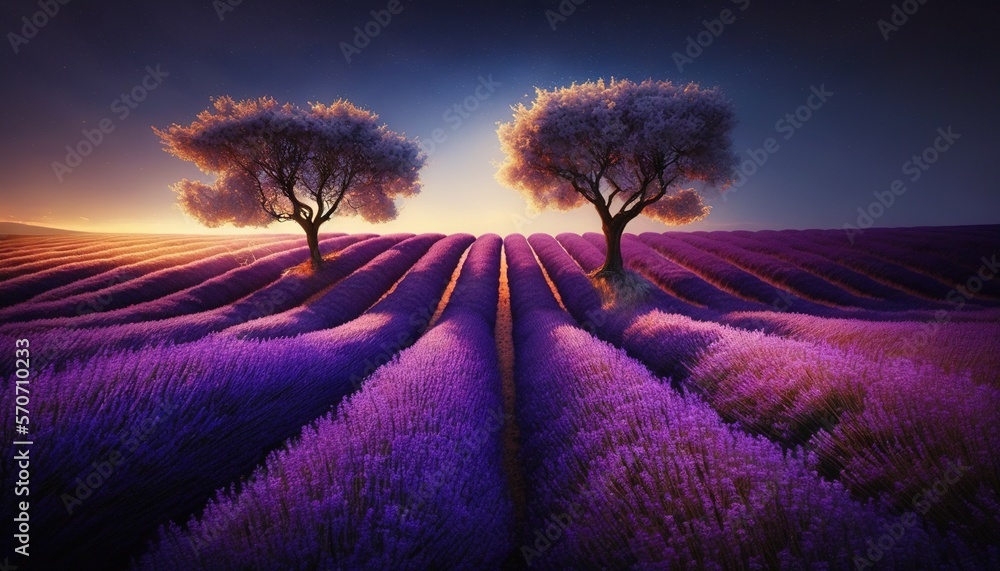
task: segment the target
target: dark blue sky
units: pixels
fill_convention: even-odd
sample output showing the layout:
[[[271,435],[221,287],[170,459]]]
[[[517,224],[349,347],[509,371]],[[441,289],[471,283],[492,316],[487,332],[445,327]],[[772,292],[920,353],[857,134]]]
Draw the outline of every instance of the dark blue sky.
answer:
[[[510,119],[510,105],[526,100],[536,86],[550,88],[595,78],[663,79],[721,86],[738,111],[735,147],[750,161],[747,150],[765,148],[743,170],[754,173],[725,200],[715,199],[709,218],[686,229],[835,228],[858,223],[859,206],[872,211],[875,226],[950,225],[1000,222],[1000,196],[993,162],[1000,130],[997,7],[987,2],[891,1],[765,2],[761,0],[718,0],[711,2],[562,2],[565,19],[554,19],[561,2],[428,2],[402,0],[393,16],[347,63],[342,46],[391,3],[387,0],[323,2],[244,0],[219,17],[219,1],[160,3],[68,1],[53,17],[38,17],[39,1],[16,0],[0,7],[0,26],[7,40],[2,49],[4,130],[0,140],[0,219],[81,229],[121,231],[201,231],[178,211],[167,185],[202,173],[163,152],[149,127],[189,122],[218,94],[242,98],[266,95],[300,104],[345,98],[374,111],[393,129],[428,142],[437,128],[444,133],[423,173],[424,192],[406,202],[399,220],[373,229],[355,221],[335,218],[328,231],[556,232],[598,230],[595,212],[531,214],[518,194],[493,182],[494,161],[501,161],[495,123]],[[54,169],[53,162],[67,163],[67,145],[77,146],[103,120],[108,133],[73,170]],[[700,34],[705,47],[679,70],[675,55]],[[868,207],[897,180],[907,187],[888,208]],[[880,29],[879,20],[891,20],[895,5],[913,12],[898,30]],[[933,164],[904,165],[937,143]],[[629,226],[631,231],[665,228],[649,220]],[[45,23],[32,35],[23,17]],[[935,141],[950,127],[960,138]],[[141,103],[121,98],[135,88]]]

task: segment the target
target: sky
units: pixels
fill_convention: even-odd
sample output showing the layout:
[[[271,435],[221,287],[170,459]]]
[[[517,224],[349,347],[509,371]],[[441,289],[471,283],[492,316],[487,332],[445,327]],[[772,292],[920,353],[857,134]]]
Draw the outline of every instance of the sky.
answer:
[[[511,105],[530,102],[536,88],[549,89],[600,78],[653,79],[720,87],[733,103],[739,122],[732,139],[742,162],[735,187],[711,200],[712,212],[704,221],[670,228],[640,217],[628,231],[881,227],[1000,223],[1000,202],[994,160],[999,129],[997,7],[991,3],[921,0],[640,2],[597,0],[548,0],[495,2],[202,0],[193,2],[85,2],[81,0],[8,0],[0,10],[3,129],[0,139],[0,220],[98,232],[198,233],[208,231],[178,209],[170,185],[183,178],[213,182],[192,165],[167,154],[150,128],[189,123],[217,97],[254,98],[266,95],[301,105],[344,98],[379,115],[392,130],[426,142],[437,128],[445,132],[421,174],[423,192],[402,202],[398,219],[375,227],[357,219],[335,217],[323,230],[345,232],[546,233],[598,231],[598,215],[589,207],[567,212],[532,212],[523,196],[493,180],[502,157],[496,127],[512,118]],[[274,224],[265,231],[298,232],[297,226]],[[67,145],[87,153],[71,157]]]

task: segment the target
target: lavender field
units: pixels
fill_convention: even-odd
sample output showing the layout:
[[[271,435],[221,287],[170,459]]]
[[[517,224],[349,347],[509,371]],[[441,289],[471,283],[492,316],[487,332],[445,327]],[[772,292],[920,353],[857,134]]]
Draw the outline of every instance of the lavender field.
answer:
[[[12,236],[0,241],[0,337],[4,339],[2,409],[30,409],[31,568],[44,569],[996,569],[1000,561],[1000,226],[867,230],[851,244],[839,230],[625,234],[621,250],[633,278],[629,292],[597,287],[590,276],[605,259],[604,235],[320,235],[324,266],[310,270],[302,236],[225,237],[100,235]],[[19,488],[14,416],[7,416],[1,448],[5,489]],[[30,341],[29,394],[14,391],[17,339]],[[3,503],[3,521],[17,521],[21,510],[14,501]]]

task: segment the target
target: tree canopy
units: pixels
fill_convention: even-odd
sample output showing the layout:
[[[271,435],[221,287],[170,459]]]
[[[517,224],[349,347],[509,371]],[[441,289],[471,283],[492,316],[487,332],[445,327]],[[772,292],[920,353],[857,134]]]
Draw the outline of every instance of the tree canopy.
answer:
[[[736,161],[730,136],[736,122],[734,110],[718,88],[704,89],[695,84],[677,86],[667,81],[645,81],[638,84],[627,80],[597,81],[546,91],[539,88],[530,107],[523,104],[514,107],[514,121],[499,126],[498,133],[506,157],[497,174],[498,181],[523,193],[534,207],[567,210],[589,203],[597,209],[609,244],[608,261],[602,271],[621,271],[620,238],[626,224],[641,214],[668,224],[687,224],[707,217],[709,210],[700,191],[683,186],[698,180],[708,186],[727,186],[731,181]]]
[[[213,184],[185,179],[172,186],[184,211],[206,225],[264,226],[274,221],[296,221],[306,232],[314,265],[320,263],[317,234],[320,226],[335,215],[357,215],[370,222],[383,222],[397,217],[396,198],[411,196],[420,191],[419,172],[426,159],[417,144],[379,124],[378,116],[341,99],[329,105],[315,102],[305,109],[289,103],[281,105],[269,97],[238,101],[226,96],[213,100],[213,107],[200,113],[189,126],[173,125],[166,129],[154,129],[168,153],[196,164],[204,173],[217,175]]]

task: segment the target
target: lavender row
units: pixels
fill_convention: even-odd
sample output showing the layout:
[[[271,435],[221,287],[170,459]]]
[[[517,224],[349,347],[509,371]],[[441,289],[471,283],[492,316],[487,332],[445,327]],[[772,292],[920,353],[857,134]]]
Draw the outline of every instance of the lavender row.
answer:
[[[58,300],[81,293],[93,293],[96,289],[95,284],[106,282],[108,277],[123,274],[129,275],[128,279],[143,277],[152,274],[169,279],[175,279],[175,274],[162,274],[158,272],[176,271],[186,265],[201,262],[206,259],[217,255],[226,254],[239,265],[246,265],[257,259],[302,244],[300,239],[287,237],[281,240],[269,239],[249,241],[245,239],[220,240],[201,246],[191,244],[179,253],[163,256],[158,251],[150,250],[148,259],[135,264],[123,265],[109,272],[88,279],[77,281],[49,291],[32,298],[31,302]]]
[[[750,272],[760,278],[800,297],[819,304],[844,308],[861,308],[880,311],[907,309],[896,305],[851,294],[840,287],[809,272],[804,271],[789,262],[748,250],[732,242],[715,241],[696,234],[674,233],[672,237],[714,254],[734,265]]]
[[[819,234],[806,234],[803,239],[792,242],[792,248],[820,255],[860,272],[889,286],[934,302],[945,301],[953,287],[940,281],[865,252],[833,237],[826,237]]]
[[[570,312],[598,336],[621,347],[660,375],[672,375],[704,396],[728,421],[737,422],[745,431],[767,437],[789,448],[817,439],[811,445],[819,446],[821,431],[834,432],[843,418],[854,420],[852,435],[891,426],[889,418],[908,428],[901,436],[895,436],[893,450],[880,450],[871,443],[886,440],[874,437],[858,442],[846,438],[820,448],[820,459],[830,475],[840,475],[858,497],[879,497],[898,510],[919,491],[933,485],[936,478],[953,462],[970,467],[964,492],[955,492],[924,516],[944,527],[960,522],[982,525],[975,514],[999,514],[993,504],[1000,481],[992,470],[994,464],[981,462],[1000,451],[997,435],[988,433],[1000,418],[1000,388],[977,386],[967,374],[950,375],[902,360],[875,359],[838,350],[824,344],[791,340],[755,332],[748,332],[662,313],[652,304],[602,309],[594,303],[597,291],[578,267],[540,234],[530,241]],[[886,409],[884,395],[895,390],[893,403],[914,402],[917,408]],[[870,409],[883,412],[869,421],[855,421]],[[872,489],[867,482],[892,480],[896,485]],[[955,518],[956,506],[974,505],[971,511],[958,512],[962,517]],[[946,400],[939,395],[942,386],[951,392]],[[933,450],[925,446],[932,441],[939,447]],[[865,477],[853,472],[864,469]],[[986,537],[987,544],[999,538]]]
[[[35,240],[29,241],[27,236],[16,240],[8,238],[1,242],[8,245],[0,254],[0,280],[6,280],[29,273],[33,270],[53,268],[59,265],[80,261],[83,256],[93,258],[95,253],[100,253],[126,242],[126,238],[99,240],[96,236],[86,240],[79,239],[60,245],[50,244],[50,240]],[[163,239],[148,239],[144,243],[152,246]]]
[[[558,240],[546,234],[534,234],[529,239],[533,247],[543,247],[557,253],[565,260],[573,260],[591,276],[604,262],[604,254],[580,236],[572,234],[560,234]],[[641,291],[631,292],[638,295],[643,299],[655,304],[664,311],[708,318],[717,317],[717,312],[713,309],[693,305],[662,289],[653,287],[647,282],[643,281],[640,286],[637,281],[631,285],[639,285]],[[601,292],[602,304],[608,304],[615,296],[617,289],[609,287]],[[632,253],[629,247],[623,241],[622,250],[625,255]],[[574,271],[578,270],[570,263],[569,265]]]
[[[238,493],[226,493],[209,503],[201,517],[162,531],[156,546],[138,562],[137,569],[203,569],[290,568],[331,569],[498,569],[512,547],[513,517],[512,506],[500,461],[503,412],[496,348],[493,337],[499,273],[500,238],[486,235],[472,246],[450,301],[439,322],[399,357],[373,374],[359,391],[327,417],[304,430],[301,437],[270,457]]]
[[[565,307],[583,328],[607,342],[624,349],[633,357],[643,362],[660,375],[681,378],[694,358],[715,339],[713,323],[699,329],[686,327],[692,320],[671,311],[673,303],[664,303],[665,293],[646,282],[635,287],[642,292],[638,301],[631,304],[606,303],[590,279],[554,238],[543,234],[536,234],[529,237],[529,242],[559,293]],[[678,329],[676,323],[685,323],[684,329]]]
[[[292,309],[327,287],[340,281],[400,240],[399,235],[369,239],[345,248],[336,260],[314,273],[288,273],[248,295],[214,309],[200,312],[194,311],[165,319],[138,323],[126,323],[68,330],[64,328],[45,329],[31,334],[37,345],[58,348],[49,361],[59,367],[70,360],[83,360],[100,354],[111,355],[116,353],[164,343],[179,344],[191,342],[251,320]],[[228,293],[223,288],[222,292],[205,290],[207,294],[215,296]],[[230,285],[229,281],[219,284],[220,289]],[[6,358],[0,355],[0,363]],[[351,317],[361,313],[362,309]]]
[[[985,546],[1000,545],[1000,536],[990,522],[1000,518],[1000,470],[1000,437],[994,428],[1000,420],[1000,387],[978,384],[967,371],[947,373],[936,367],[902,359],[878,358],[817,343],[785,339],[756,332],[727,330],[706,350],[688,379],[726,419],[792,447],[803,442],[815,450],[822,473],[837,477],[858,497],[879,499],[898,513],[916,513],[940,527]]]
[[[928,321],[869,322],[852,319],[822,318],[786,312],[749,312],[729,314],[721,320],[738,328],[763,329],[780,336],[831,344],[865,354],[868,359],[879,360],[886,356],[916,359],[936,366],[948,373],[971,373],[977,382],[997,382],[995,371],[1000,368],[995,348],[1000,339],[1000,332],[992,322],[998,317],[988,312],[978,312],[971,315],[982,315],[980,321],[966,323],[949,323],[963,317],[949,314],[940,319],[940,312],[908,312]],[[590,281],[585,279],[581,270],[556,248],[546,248],[546,236],[532,236],[532,243],[560,291],[570,311],[588,330],[623,348],[661,374],[682,377],[687,375],[687,368],[681,365],[691,362],[691,357],[718,338],[718,330],[710,324],[694,323],[686,319],[664,315],[669,309],[657,303],[644,307],[634,307],[609,313],[603,309]],[[571,239],[572,235],[560,235],[560,239],[573,251],[577,241]],[[671,333],[671,328],[681,324],[685,334]],[[599,263],[599,257],[590,252],[588,262]],[[879,314],[865,314],[869,318],[879,319]]]
[[[35,236],[15,235],[6,235],[0,238],[0,253],[5,255],[0,261],[0,266],[4,265],[7,259],[46,251],[53,252],[68,250],[98,243],[99,235],[79,235],[81,236],[69,235]],[[127,238],[120,235],[119,239]]]
[[[942,299],[928,298],[926,294],[912,294],[897,286],[896,283],[906,283],[907,279],[913,275],[920,276],[920,281],[934,288],[939,287],[920,272],[934,264],[948,263],[939,259],[933,261],[929,258],[924,258],[922,263],[914,266],[916,270],[897,264],[898,260],[872,256],[868,254],[867,248],[850,246],[840,240],[836,234],[829,232],[781,231],[757,232],[754,237],[774,243],[785,244],[791,255],[806,255],[835,260],[846,268],[854,256],[864,257],[863,264],[856,271],[895,291],[899,291],[927,305],[943,303]],[[887,280],[879,271],[880,264],[888,264],[887,273],[896,280]],[[826,255],[822,249],[829,249],[837,253],[837,257]]]
[[[757,568],[850,567],[889,520],[872,507],[853,501],[841,486],[818,477],[807,465],[766,441],[731,432],[703,402],[676,393],[622,351],[597,340],[576,326],[554,300],[524,238],[514,235],[505,239],[516,342],[517,413],[522,435],[522,454],[528,489],[528,532],[524,533],[522,554],[533,569],[694,567],[703,568]],[[900,567],[938,564],[922,529],[914,528],[881,557],[881,565]]]
[[[858,245],[860,250],[871,249],[877,251],[881,244],[887,243],[916,249],[956,262],[962,258],[954,256],[965,250],[992,245],[1000,235],[1000,225],[983,225],[977,226],[925,227],[893,228],[873,228],[851,235],[840,229],[818,230],[782,230],[778,231],[766,230],[760,232],[814,237],[834,241],[842,245]]]
[[[790,230],[758,232],[757,236],[767,236],[811,243],[821,248],[831,246],[839,250],[846,248],[888,264],[895,270],[900,267],[921,276],[925,276],[950,286],[964,284],[986,267],[987,271],[997,266],[998,241],[990,237],[989,227],[967,232],[961,227],[939,228],[881,229],[863,234],[851,245],[840,233],[832,231],[794,231]],[[980,296],[993,302],[1000,300],[1000,285],[994,280],[986,280]]]
[[[644,233],[638,238],[665,257],[682,265],[723,290],[750,301],[759,302],[770,306],[780,300],[795,306],[798,311],[822,315],[828,313],[831,308],[801,298],[765,282],[752,274],[736,267],[715,255],[690,245],[671,235],[650,233]]]
[[[881,248],[885,244],[912,252],[920,252],[930,255],[936,261],[941,260],[964,269],[965,272],[974,271],[979,265],[980,251],[989,250],[991,254],[1000,240],[998,225],[978,227],[952,227],[894,228],[879,229],[873,234],[866,233],[856,239],[860,246],[873,249],[877,253],[883,253]]]
[[[954,229],[934,233],[933,237],[923,236],[917,231],[908,229],[897,234],[897,241],[889,240],[888,230],[852,246],[868,253],[877,259],[903,267],[920,275],[927,276],[950,287],[957,284],[965,284],[970,278],[975,277],[986,265],[991,274],[996,274],[996,257],[1000,252],[999,241],[983,237],[973,239],[962,235]],[[1000,298],[1000,285],[994,280],[985,280],[979,296],[995,304]],[[835,237],[824,235],[814,239],[820,244],[832,243],[843,246]]]
[[[879,259],[899,265],[914,272],[925,275],[949,285],[963,283],[973,276],[982,264],[981,259],[985,256],[1000,253],[1000,242],[991,245],[971,246],[956,238],[942,237],[941,240],[951,243],[953,251],[949,257],[945,257],[918,245],[898,244],[880,241],[876,248],[865,248]],[[997,287],[987,281],[986,288],[981,294],[997,302]]]
[[[969,373],[975,382],[1000,386],[1000,352],[996,351],[1000,344],[1000,312],[984,312],[983,321],[957,321],[955,315],[945,314],[942,318],[925,321],[872,322],[849,319],[821,318],[799,314],[777,313],[737,313],[728,315],[723,321],[736,327],[752,329],[761,329],[780,336],[828,344],[850,352],[863,354],[867,359],[901,358],[936,367],[948,375]]]
[[[251,472],[265,455],[355,390],[372,371],[418,339],[426,328],[457,263],[472,237],[457,235],[443,239],[431,250],[448,250],[451,262],[392,292],[361,317],[342,326],[289,339],[262,341],[212,337],[180,346],[165,345],[134,352],[124,352],[72,363],[62,372],[47,371],[36,377],[32,426],[38,426],[33,453],[48,460],[32,473],[33,484],[46,491],[32,507],[32,531],[46,542],[39,563],[54,568],[71,566],[114,568],[108,557],[126,558],[166,520],[185,518],[207,501],[213,491]],[[6,484],[14,485],[10,446],[6,441],[0,446]],[[12,406],[10,390],[0,396],[0,406]],[[4,503],[2,516],[7,520],[12,504]]]
[[[3,258],[3,263],[0,267],[4,272],[10,269],[30,267],[40,263],[42,268],[55,266],[59,264],[79,261],[83,258],[90,259],[99,259],[110,252],[119,252],[125,249],[157,247],[163,245],[164,237],[160,236],[141,237],[121,235],[96,236],[64,238],[62,245],[50,245],[51,240],[43,240],[27,242],[27,238],[18,242],[18,247],[11,249],[8,255]],[[8,279],[5,272],[3,279]]]
[[[186,240],[178,239],[164,244],[162,238],[156,240],[150,239],[137,243],[128,242],[127,246],[119,248],[95,246],[91,255],[82,255],[76,252],[70,252],[61,258],[54,259],[43,251],[33,255],[8,258],[0,272],[0,292],[8,296],[16,296],[4,304],[12,305],[21,301],[23,285],[36,282],[43,286],[52,283],[53,287],[70,283],[79,276],[88,277],[115,267],[120,264],[119,256],[128,263],[142,260],[138,252],[142,250],[165,248],[170,249],[175,246],[184,244]],[[42,276],[47,280],[41,281]]]
[[[821,256],[789,247],[789,242],[795,239],[771,234],[744,232],[706,233],[706,237],[720,242],[726,241],[762,255],[773,256],[795,265],[803,271],[812,273],[835,284],[860,297],[872,299],[872,303],[878,304],[880,299],[898,307],[936,307],[941,305],[911,295],[876,281],[865,275]]]
[[[51,290],[28,301],[0,312],[0,317],[9,322],[24,321],[84,315],[98,311],[111,311],[146,302],[154,301],[179,291],[193,287],[219,275],[239,268],[245,264],[225,246],[218,246],[207,252],[200,250],[186,256],[186,261],[171,256],[171,265],[162,266],[158,261],[151,267],[143,263],[120,267],[100,275]],[[284,251],[301,244],[301,240],[296,239],[272,244],[267,247],[269,253]]]
[[[850,268],[888,286],[924,300],[940,303],[945,300],[951,286],[921,272],[912,270],[887,259],[869,253],[866,248],[851,245],[833,232],[784,231],[761,232],[786,241],[792,249],[821,256]]]
[[[720,312],[760,310],[769,308],[762,304],[745,300],[716,287],[697,275],[663,256],[633,235],[627,235],[623,237],[622,250],[626,262],[630,268],[641,273],[661,288],[674,295],[695,304]],[[598,256],[603,256],[606,250],[602,236],[595,233],[587,233],[582,237],[595,248]],[[572,235],[560,234],[558,239],[565,246]],[[596,260],[597,256],[590,254],[591,259]]]
[[[84,312],[79,316],[36,320],[19,324],[16,328],[16,332],[39,331],[63,327],[78,328],[99,327],[161,320],[220,308],[246,297],[278,280],[300,261],[308,250],[305,246],[266,256],[249,265],[222,272],[196,286],[156,299],[112,311]],[[320,242],[321,253],[327,255],[344,250],[351,246],[367,250],[370,244],[383,244],[387,247],[396,241],[401,240],[404,236],[389,236],[372,243],[369,235],[354,235],[325,239]],[[0,325],[0,332],[6,332],[12,328]]]
[[[814,449],[824,473],[840,478],[859,498],[876,497],[898,513],[913,512],[941,527],[984,545],[997,545],[1000,536],[987,531],[992,520],[1000,516],[996,493],[1000,488],[996,463],[992,460],[1000,449],[1000,440],[992,428],[1000,419],[1000,387],[979,385],[966,371],[947,373],[940,369],[905,360],[885,358],[836,349],[821,343],[803,342],[750,332],[726,330],[703,354],[688,379],[727,420],[737,422],[744,430],[765,435],[790,447],[803,443]],[[963,483],[944,496],[926,495],[948,473],[947,479],[957,478],[959,466]]]
[[[82,259],[74,255],[72,262],[48,268],[35,266],[48,264],[44,261],[29,268],[23,268],[27,273],[7,279],[0,284],[0,296],[2,307],[8,307],[22,302],[47,291],[110,271],[124,265],[138,263],[148,259],[150,255],[150,248],[146,245],[137,245],[120,250],[107,250],[94,254],[92,259]],[[158,243],[151,253],[166,255],[187,250],[191,247],[185,240],[175,240],[165,243]]]
[[[706,317],[713,317],[717,315],[714,308],[709,309],[692,303],[678,295],[672,286],[678,285],[682,290],[685,286],[692,287],[707,286],[715,291],[719,291],[696,276],[688,274],[692,280],[686,284],[684,280],[689,276],[674,274],[675,281],[671,281],[665,287],[658,290],[650,288],[649,292],[666,311]],[[603,263],[605,257],[604,252],[591,242],[576,234],[563,233],[558,236],[559,242],[576,262],[589,274],[593,274]],[[631,267],[638,257],[626,235],[622,245],[622,252],[627,265]],[[605,248],[603,237],[597,236],[602,239],[600,247]],[[686,272],[681,268],[675,266],[679,273]],[[543,239],[540,235],[531,239]],[[551,242],[551,238],[547,238],[545,242]]]
[[[409,269],[411,280],[422,271],[433,270],[433,264],[447,258],[432,259],[426,258],[422,263],[416,264],[433,244],[441,239],[441,235],[424,234],[402,241],[345,277],[324,293],[307,303],[277,314],[258,318],[226,329],[224,333],[241,338],[259,338],[288,337],[341,324],[358,316],[380,299]]]

